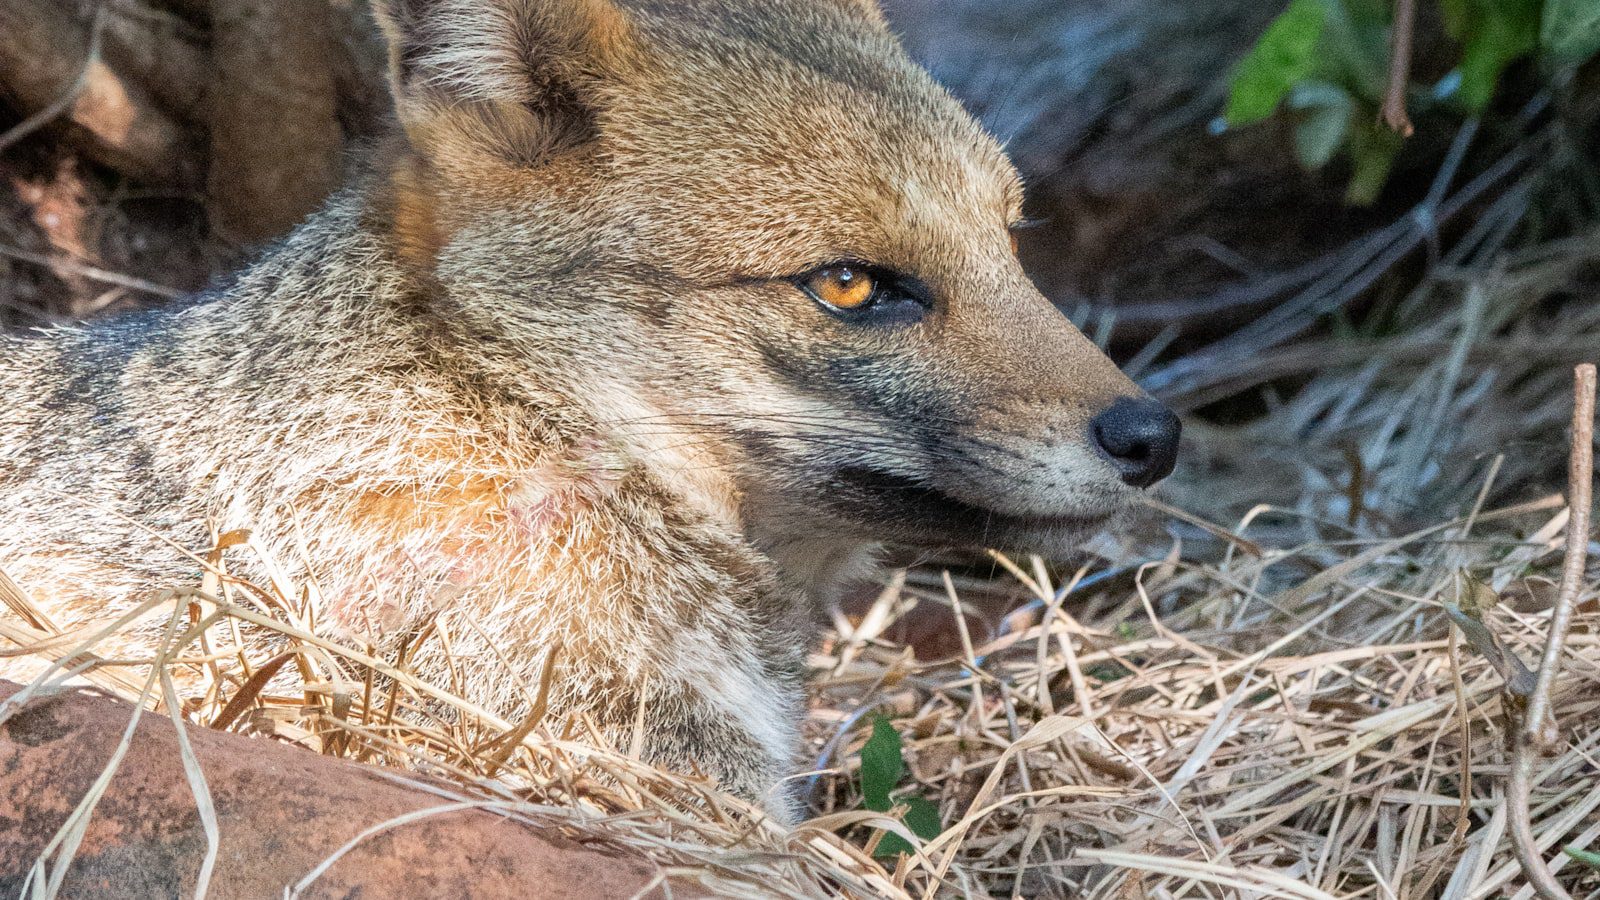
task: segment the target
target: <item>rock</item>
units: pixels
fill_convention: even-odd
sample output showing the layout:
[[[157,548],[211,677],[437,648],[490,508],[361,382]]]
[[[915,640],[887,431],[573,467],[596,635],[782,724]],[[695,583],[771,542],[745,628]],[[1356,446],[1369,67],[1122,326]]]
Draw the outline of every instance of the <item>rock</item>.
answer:
[[[211,790],[219,822],[219,852],[208,895],[213,898],[277,898],[366,828],[451,802],[425,790],[398,783],[379,770],[267,740],[191,727],[187,732]],[[394,827],[363,841],[314,881],[301,897],[392,898],[612,898],[702,895],[690,885],[653,886],[660,868],[645,859],[586,845],[480,809],[446,812]],[[139,898],[192,896],[207,844],[196,802],[184,774],[174,725],[165,715],[145,713],[128,751],[93,816],[64,881],[62,897]],[[0,894],[19,897],[31,866],[110,760],[134,708],[127,703],[86,688],[33,700],[0,724]],[[20,687],[0,681],[0,694],[7,702]]]

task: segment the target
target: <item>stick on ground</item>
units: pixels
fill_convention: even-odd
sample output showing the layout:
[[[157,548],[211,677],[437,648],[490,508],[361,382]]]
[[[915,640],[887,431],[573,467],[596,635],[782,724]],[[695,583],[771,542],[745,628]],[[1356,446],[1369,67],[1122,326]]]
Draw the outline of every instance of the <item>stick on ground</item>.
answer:
[[[1522,726],[1507,733],[1512,745],[1512,760],[1506,798],[1508,819],[1516,855],[1530,886],[1545,900],[1572,900],[1545,863],[1533,834],[1530,817],[1530,798],[1535,764],[1540,750],[1554,742],[1558,733],[1550,714],[1550,696],[1575,605],[1584,580],[1592,497],[1594,423],[1596,396],[1596,366],[1586,363],[1576,368],[1574,409],[1569,462],[1569,517],[1562,582],[1551,617],[1550,628],[1535,687],[1528,700]]]
[[[1391,42],[1391,58],[1386,92],[1381,111],[1381,118],[1387,126],[1404,137],[1409,137],[1415,132],[1406,110],[1405,94],[1409,82],[1416,15],[1416,0],[1397,0]]]

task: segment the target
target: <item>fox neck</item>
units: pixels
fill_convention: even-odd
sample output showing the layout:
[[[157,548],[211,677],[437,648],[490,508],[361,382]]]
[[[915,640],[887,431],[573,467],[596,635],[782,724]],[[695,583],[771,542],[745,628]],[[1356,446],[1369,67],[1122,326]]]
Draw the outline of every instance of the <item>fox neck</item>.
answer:
[[[819,611],[838,600],[846,588],[869,579],[877,572],[882,544],[850,539],[819,531],[771,527],[760,522],[747,520],[746,537],[761,552],[773,561],[784,577],[813,601]]]

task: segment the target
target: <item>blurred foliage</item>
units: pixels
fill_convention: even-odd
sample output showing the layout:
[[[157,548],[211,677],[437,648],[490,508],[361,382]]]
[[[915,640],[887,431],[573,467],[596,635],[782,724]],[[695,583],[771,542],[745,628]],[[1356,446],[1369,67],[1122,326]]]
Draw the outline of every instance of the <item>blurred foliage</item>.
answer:
[[[1403,138],[1379,120],[1388,78],[1393,6],[1390,0],[1291,0],[1234,70],[1222,123],[1235,127],[1255,123],[1280,112],[1293,118],[1296,156],[1304,167],[1317,171],[1342,154],[1351,167],[1346,199],[1357,206],[1372,203],[1386,183]],[[1417,0],[1418,4],[1433,3],[1454,47],[1453,68],[1431,85],[1411,81],[1405,93],[1408,108],[1421,114],[1443,108],[1459,115],[1479,115],[1489,106],[1509,65],[1523,58],[1535,58],[1547,74],[1580,64],[1600,52],[1600,0]]]

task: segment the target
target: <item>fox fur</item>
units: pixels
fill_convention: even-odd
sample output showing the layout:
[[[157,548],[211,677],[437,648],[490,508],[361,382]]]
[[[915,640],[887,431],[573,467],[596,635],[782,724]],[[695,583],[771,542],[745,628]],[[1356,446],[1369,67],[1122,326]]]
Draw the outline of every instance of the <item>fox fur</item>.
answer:
[[[375,5],[390,46],[397,125],[344,190],[230,283],[185,303],[108,322],[0,337],[0,565],[61,628],[101,622],[194,573],[214,534],[244,528],[301,582],[316,585],[317,621],[386,646],[432,621],[449,630],[457,671],[436,651],[412,660],[420,672],[511,718],[526,709],[545,654],[559,646],[550,716],[586,714],[626,742],[642,720],[645,754],[661,764],[704,773],[788,819],[798,811],[784,780],[796,764],[805,657],[819,613],[847,580],[867,574],[881,542],[1058,548],[1099,527],[1137,494],[1089,444],[1090,418],[1138,390],[1026,280],[1007,232],[1020,216],[1021,186],[1000,147],[902,51],[868,0],[383,0]],[[924,306],[915,321],[875,326],[828,311],[797,279],[843,259],[914,279]]]

